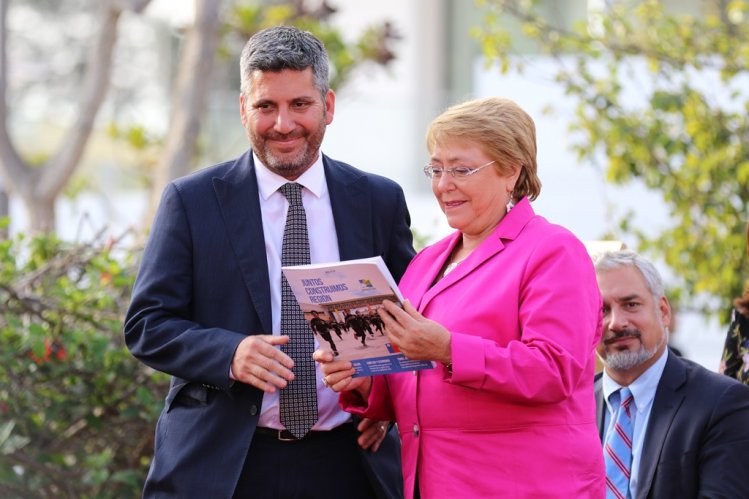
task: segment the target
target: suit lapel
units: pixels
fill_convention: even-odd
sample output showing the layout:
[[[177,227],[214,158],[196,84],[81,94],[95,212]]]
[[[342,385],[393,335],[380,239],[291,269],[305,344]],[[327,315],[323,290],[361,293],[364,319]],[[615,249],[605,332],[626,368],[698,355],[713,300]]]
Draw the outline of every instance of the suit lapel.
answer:
[[[323,156],[323,162],[337,236],[340,260],[348,260],[373,256],[374,244],[372,233],[373,216],[371,212],[370,191],[367,178],[352,169],[345,169],[326,156]]]
[[[686,382],[686,369],[683,363],[674,355],[669,353],[667,362],[658,385],[651,410],[648,426],[644,437],[645,439],[640,460],[638,488],[637,496],[644,498],[649,493],[665,440],[672,422],[684,398],[684,394],[679,391]]]
[[[601,442],[603,443],[605,434],[605,418],[606,404],[604,400],[602,381],[602,373],[598,373],[595,377],[594,388],[596,407],[596,422]]]
[[[233,168],[222,178],[214,178],[213,183],[230,244],[239,266],[252,303],[261,322],[262,330],[270,333],[272,327],[269,279],[257,182],[251,151],[248,151],[237,160]]]

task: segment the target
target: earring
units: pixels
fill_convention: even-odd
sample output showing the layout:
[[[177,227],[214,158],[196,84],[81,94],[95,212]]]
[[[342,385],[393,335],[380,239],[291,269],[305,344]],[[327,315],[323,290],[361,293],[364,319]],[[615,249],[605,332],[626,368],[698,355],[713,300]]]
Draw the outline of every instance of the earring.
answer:
[[[508,201],[506,205],[506,212],[509,213],[509,211],[513,208],[515,203],[514,204],[512,192],[510,192],[508,197]]]

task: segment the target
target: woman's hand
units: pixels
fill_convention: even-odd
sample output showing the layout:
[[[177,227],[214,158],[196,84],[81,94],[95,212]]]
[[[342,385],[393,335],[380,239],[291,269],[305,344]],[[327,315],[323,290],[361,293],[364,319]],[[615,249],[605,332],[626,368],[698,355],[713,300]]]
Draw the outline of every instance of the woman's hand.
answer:
[[[389,300],[385,300],[382,308],[377,310],[386,327],[386,332],[390,342],[394,345],[408,358],[414,360],[424,360],[439,361],[446,365],[451,363],[450,332],[437,322],[427,319],[416,310],[408,300],[404,300],[404,308],[402,309]]]
[[[354,378],[355,370],[350,361],[340,360],[336,360],[332,351],[324,349],[319,349],[313,353],[313,359],[321,364],[321,370],[323,374],[323,384],[337,392],[355,390],[364,401],[368,399],[371,386],[371,377],[360,377]]]

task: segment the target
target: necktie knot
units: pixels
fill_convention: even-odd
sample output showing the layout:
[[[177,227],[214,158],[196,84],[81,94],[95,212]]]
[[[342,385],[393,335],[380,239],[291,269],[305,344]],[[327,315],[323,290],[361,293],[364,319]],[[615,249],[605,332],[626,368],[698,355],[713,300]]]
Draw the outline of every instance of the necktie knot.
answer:
[[[291,206],[302,205],[302,201],[301,192],[302,186],[297,183],[293,183],[289,182],[282,185],[279,190],[286,198]]]

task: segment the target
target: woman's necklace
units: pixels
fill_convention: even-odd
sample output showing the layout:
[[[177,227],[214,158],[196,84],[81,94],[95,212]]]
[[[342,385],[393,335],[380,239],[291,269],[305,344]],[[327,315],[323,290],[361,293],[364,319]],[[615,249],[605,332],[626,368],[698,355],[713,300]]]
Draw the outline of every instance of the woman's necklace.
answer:
[[[445,267],[443,274],[443,277],[447,275],[456,268],[458,264],[459,264],[464,260],[459,260],[461,261],[456,261],[449,264]]]
[[[460,241],[453,250],[450,257],[453,261],[445,266],[444,270],[442,273],[443,278],[451,272],[461,263],[469,256],[472,250],[466,250]],[[460,255],[462,258],[455,258]]]

